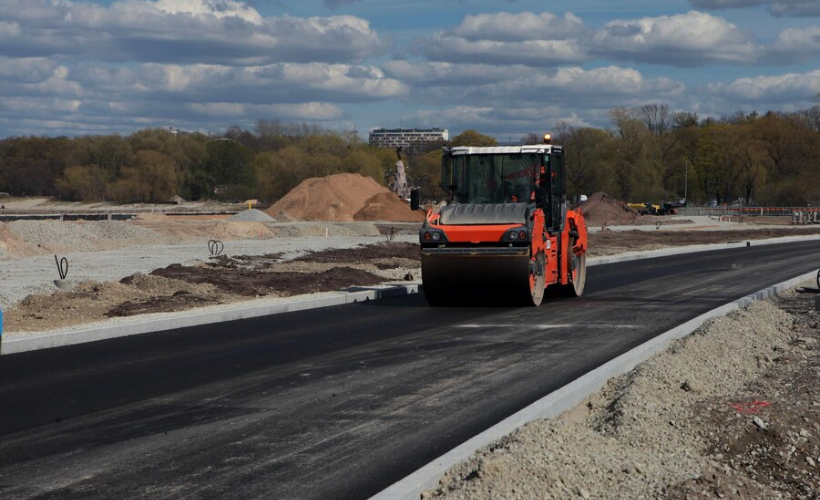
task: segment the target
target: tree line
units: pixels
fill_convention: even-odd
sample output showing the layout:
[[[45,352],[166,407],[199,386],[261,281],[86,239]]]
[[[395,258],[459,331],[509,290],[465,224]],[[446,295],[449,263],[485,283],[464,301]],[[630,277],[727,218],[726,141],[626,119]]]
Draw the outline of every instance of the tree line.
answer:
[[[251,131],[233,126],[217,136],[164,129],[145,129],[127,136],[39,137],[12,137],[0,140],[0,191],[16,196],[49,196],[66,200],[132,202],[164,202],[176,195],[189,200],[213,199],[240,201],[251,198],[270,203],[280,198],[305,179],[346,172],[367,175],[386,185],[395,169],[396,151],[369,146],[354,132],[335,132],[312,124],[259,120]],[[578,127],[559,121],[551,132],[555,143],[565,146],[569,194],[590,194],[601,191],[627,201],[661,201],[685,198],[694,203],[742,203],[746,205],[803,206],[820,202],[820,105],[800,112],[736,113],[715,120],[687,112],[673,112],[664,104],[648,104],[638,108],[611,110],[611,128]],[[469,129],[446,143],[429,144],[427,149],[404,159],[412,182],[421,187],[423,197],[435,199],[443,195],[438,186],[441,145],[496,146],[495,138]],[[543,132],[524,135],[522,142],[540,143]]]

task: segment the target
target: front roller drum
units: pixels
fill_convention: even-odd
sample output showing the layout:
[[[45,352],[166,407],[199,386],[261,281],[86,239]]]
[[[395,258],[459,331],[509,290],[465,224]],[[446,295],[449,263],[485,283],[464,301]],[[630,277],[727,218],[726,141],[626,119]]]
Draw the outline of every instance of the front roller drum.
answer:
[[[543,253],[533,258],[526,255],[506,256],[461,255],[457,256],[443,255],[422,255],[422,282],[426,300],[432,306],[536,306],[541,303],[544,291],[545,267]]]

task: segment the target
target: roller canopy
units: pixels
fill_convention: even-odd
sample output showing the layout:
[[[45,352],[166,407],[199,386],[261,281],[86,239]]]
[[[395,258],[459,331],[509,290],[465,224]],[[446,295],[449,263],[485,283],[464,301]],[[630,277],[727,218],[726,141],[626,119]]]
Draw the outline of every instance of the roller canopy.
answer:
[[[501,204],[458,204],[442,207],[440,214],[440,225],[464,225],[519,224],[523,225],[527,224],[528,216],[532,205],[521,203],[505,203]]]

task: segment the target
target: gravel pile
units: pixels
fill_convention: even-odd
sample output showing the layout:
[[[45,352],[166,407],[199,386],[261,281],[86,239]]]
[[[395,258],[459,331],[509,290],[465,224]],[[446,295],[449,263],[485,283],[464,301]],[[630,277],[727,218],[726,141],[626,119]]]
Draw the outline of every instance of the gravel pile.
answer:
[[[81,226],[91,233],[93,238],[111,240],[140,239],[159,239],[163,236],[152,230],[122,221],[94,221],[85,223]]]
[[[461,499],[522,498],[789,498],[793,497],[771,488],[766,469],[765,446],[751,447],[746,458],[725,460],[744,434],[731,432],[730,443],[719,450],[712,442],[721,427],[732,421],[755,437],[766,423],[754,412],[745,413],[737,408],[747,404],[739,393],[774,366],[775,361],[794,348],[794,317],[771,302],[758,302],[732,315],[711,320],[690,336],[674,343],[670,349],[611,382],[581,405],[554,420],[535,421],[482,450],[446,474],[437,490],[424,492],[423,498]],[[820,423],[800,420],[806,413],[794,414],[803,430],[797,428],[789,434],[816,444]],[[794,457],[805,468],[819,457]],[[722,476],[701,488],[704,478],[715,477],[717,470]],[[811,489],[810,476],[795,474],[805,480],[801,487]],[[779,395],[769,392],[767,401],[774,402]],[[780,465],[773,467],[773,476],[781,471]],[[709,418],[702,408],[712,408]],[[785,446],[784,454],[795,447]]]
[[[56,221],[14,221],[9,224],[12,233],[31,244],[49,248],[90,249],[96,249],[95,240],[154,240],[161,239],[161,235],[149,229],[140,227],[123,221],[98,221],[79,223]]]
[[[53,246],[90,249],[94,248],[90,241],[95,238],[93,233],[80,224],[57,221],[14,221],[8,224],[12,232],[17,236],[36,246]]]
[[[231,217],[231,220],[240,221],[264,222],[268,222],[275,221],[275,219],[269,215],[262,211],[255,209],[249,209],[238,213]]]

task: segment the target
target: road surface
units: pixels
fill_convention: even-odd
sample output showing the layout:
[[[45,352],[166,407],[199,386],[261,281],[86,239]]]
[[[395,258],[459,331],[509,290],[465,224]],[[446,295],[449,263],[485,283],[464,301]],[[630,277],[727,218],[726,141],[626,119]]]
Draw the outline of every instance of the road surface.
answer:
[[[0,357],[0,499],[95,498],[367,498],[473,436],[574,379],[652,337],[724,303],[817,268],[820,242],[811,241],[672,256],[589,268],[584,298],[546,301],[540,308],[429,308],[420,295],[295,313]]]

